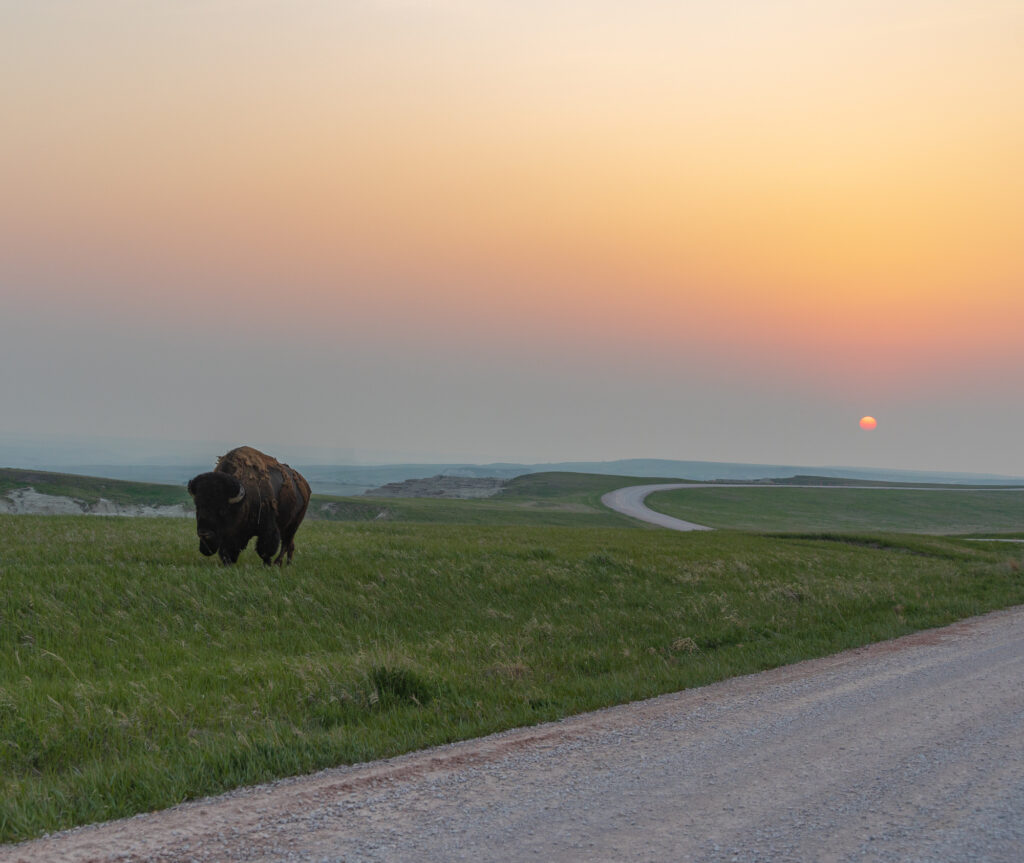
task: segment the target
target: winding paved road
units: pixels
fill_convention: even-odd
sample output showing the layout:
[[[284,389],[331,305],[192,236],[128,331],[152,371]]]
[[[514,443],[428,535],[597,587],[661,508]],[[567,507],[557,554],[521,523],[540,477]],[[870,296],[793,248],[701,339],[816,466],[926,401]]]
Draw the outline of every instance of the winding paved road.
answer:
[[[888,642],[558,722],[259,787],[0,849],[0,861],[251,863],[258,860],[333,863],[344,861],[743,861],[827,861],[1020,863],[1024,849],[1024,606]]]
[[[653,492],[674,490],[684,488],[702,488],[711,487],[710,484],[678,483],[632,486],[618,489],[603,495],[601,499],[602,504],[611,509],[625,515],[666,528],[682,531],[693,531],[712,530],[712,528],[672,517],[649,509],[643,502]],[[722,487],[720,483],[714,487]]]

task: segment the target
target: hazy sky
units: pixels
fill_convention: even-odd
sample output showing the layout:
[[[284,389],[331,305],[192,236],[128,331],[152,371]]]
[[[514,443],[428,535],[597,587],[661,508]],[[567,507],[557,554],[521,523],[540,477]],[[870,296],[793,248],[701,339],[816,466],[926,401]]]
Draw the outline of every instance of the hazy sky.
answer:
[[[336,447],[356,457],[529,461],[650,457],[1024,473],[1024,3],[1005,0],[306,0],[0,0],[0,434],[67,433],[279,445]],[[857,427],[863,413],[880,420],[873,433]]]

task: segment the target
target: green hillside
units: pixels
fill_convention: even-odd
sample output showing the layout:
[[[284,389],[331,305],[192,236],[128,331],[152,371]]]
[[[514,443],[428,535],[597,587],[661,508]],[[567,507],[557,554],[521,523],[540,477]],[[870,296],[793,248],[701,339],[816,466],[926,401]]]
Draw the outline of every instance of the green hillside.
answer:
[[[744,488],[726,487],[659,492],[648,496],[646,503],[652,510],[712,527],[758,531],[892,531],[937,534],[995,533],[1024,531],[1024,490],[967,489],[845,488],[759,487]]]
[[[404,522],[519,526],[644,527],[640,523],[605,508],[600,501],[602,494],[620,487],[662,481],[656,479],[561,472],[527,474],[512,479],[499,494],[488,498],[462,500],[429,498],[371,497],[336,498],[314,494],[310,509],[310,517],[338,521],[360,521],[383,520]]]
[[[42,494],[69,497],[93,504],[102,498],[118,504],[131,505],[161,505],[192,504],[187,490],[181,486],[142,483],[35,470],[0,468],[0,496],[19,488],[30,487]]]

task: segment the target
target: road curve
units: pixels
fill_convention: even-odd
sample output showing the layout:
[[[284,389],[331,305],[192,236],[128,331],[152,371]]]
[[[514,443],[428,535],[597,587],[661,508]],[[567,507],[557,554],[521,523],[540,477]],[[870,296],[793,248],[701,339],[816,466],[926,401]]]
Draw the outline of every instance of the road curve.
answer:
[[[645,701],[382,761],[322,772],[0,849],[0,861],[121,861],[250,863],[254,861],[626,861],[906,861],[1019,863],[1024,838],[1024,605],[936,630]]]
[[[649,509],[643,502],[650,493],[686,488],[697,488],[708,487],[704,484],[684,483],[669,483],[632,486],[618,489],[603,495],[601,501],[603,505],[622,514],[659,526],[680,531],[695,531],[712,530],[712,528],[672,517]]]

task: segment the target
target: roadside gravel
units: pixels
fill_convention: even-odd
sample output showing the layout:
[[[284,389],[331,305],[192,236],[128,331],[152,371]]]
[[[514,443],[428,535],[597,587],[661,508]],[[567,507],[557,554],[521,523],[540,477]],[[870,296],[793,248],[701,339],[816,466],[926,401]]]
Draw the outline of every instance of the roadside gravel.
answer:
[[[983,861],[1017,863],[1024,857],[1024,618],[1023,606],[916,635],[663,697],[370,764],[336,769],[0,849],[0,861],[389,861],[462,860],[649,861]]]

